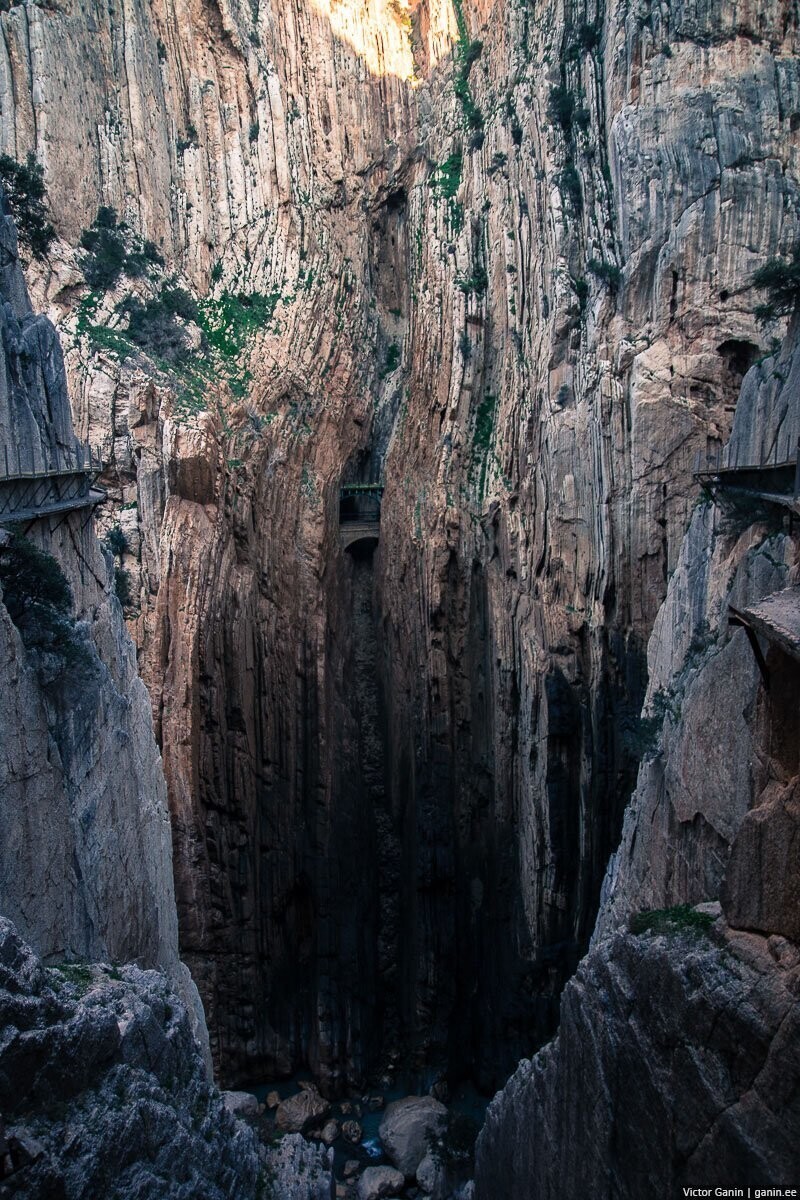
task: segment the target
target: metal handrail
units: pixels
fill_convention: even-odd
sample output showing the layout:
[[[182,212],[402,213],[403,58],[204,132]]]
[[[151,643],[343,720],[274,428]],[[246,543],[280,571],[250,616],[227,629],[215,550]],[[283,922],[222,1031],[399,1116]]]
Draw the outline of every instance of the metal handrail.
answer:
[[[794,469],[793,497],[796,501],[800,495],[800,438],[798,438],[796,454],[794,458],[789,458],[778,462],[778,445],[776,440],[773,458],[771,462],[769,456],[761,462],[739,462],[737,457],[731,464],[729,452],[727,457],[719,446],[713,460],[710,455],[705,455],[705,465],[701,465],[703,461],[699,451],[695,459],[693,475],[700,480],[718,479],[722,482],[726,476],[745,475],[749,473],[770,473]]]
[[[29,454],[23,456],[19,444],[10,454],[8,444],[4,445],[0,461],[0,482],[27,479],[49,478],[73,474],[82,474],[97,475],[103,470],[103,464],[99,452],[95,453],[91,444],[78,442],[72,451],[58,452],[49,455],[50,465],[45,467],[35,467],[34,462],[34,453],[32,447]],[[30,463],[29,468],[24,460]]]

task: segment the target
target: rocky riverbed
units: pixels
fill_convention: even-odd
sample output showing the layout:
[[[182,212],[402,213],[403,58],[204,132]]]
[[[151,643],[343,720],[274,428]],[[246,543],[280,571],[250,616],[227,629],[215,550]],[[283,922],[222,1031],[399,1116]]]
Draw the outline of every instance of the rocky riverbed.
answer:
[[[327,1100],[311,1080],[298,1080],[248,1092],[224,1093],[227,1103],[244,1117],[267,1144],[288,1134],[301,1135],[310,1142],[331,1149],[337,1196],[353,1200],[373,1200],[385,1196],[452,1198],[462,1198],[473,1171],[474,1145],[488,1100],[465,1086],[450,1095],[441,1084],[433,1090],[449,1096],[446,1104],[432,1095],[408,1095],[395,1085],[385,1092],[376,1090],[337,1100]]]

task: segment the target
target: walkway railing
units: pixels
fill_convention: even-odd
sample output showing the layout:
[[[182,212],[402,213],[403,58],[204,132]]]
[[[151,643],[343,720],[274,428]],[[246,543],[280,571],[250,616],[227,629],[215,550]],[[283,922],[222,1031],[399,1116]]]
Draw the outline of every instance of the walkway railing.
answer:
[[[711,491],[722,490],[750,494],[758,498],[796,510],[800,499],[800,438],[793,455],[786,457],[786,450],[779,456],[777,441],[772,455],[759,462],[739,461],[735,451],[732,457],[728,447],[724,453],[720,447],[714,456],[707,455],[704,460],[698,455],[695,464],[694,475],[700,484]]]
[[[0,459],[0,524],[28,522],[53,514],[94,506],[106,499],[106,493],[92,484],[102,469],[101,459],[89,446],[77,442],[73,448],[50,450],[45,455],[47,465],[43,465],[41,455],[38,462],[32,448],[4,446]]]
[[[345,549],[357,543],[375,543],[379,540],[381,503],[384,488],[382,484],[364,484],[355,483],[343,485],[340,490],[339,520],[342,544]]]

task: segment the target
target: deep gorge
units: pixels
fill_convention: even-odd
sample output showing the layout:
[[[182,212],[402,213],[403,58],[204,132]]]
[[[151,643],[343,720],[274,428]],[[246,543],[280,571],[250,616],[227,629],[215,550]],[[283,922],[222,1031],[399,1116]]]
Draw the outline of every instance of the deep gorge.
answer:
[[[631,1200],[709,1179],[790,1186],[796,1164],[795,1051],[779,1049],[796,1019],[796,653],[778,618],[757,617],[763,672],[738,614],[797,584],[796,512],[789,503],[732,501],[696,473],[709,463],[792,464],[800,434],[793,304],[764,316],[754,274],[773,258],[790,264],[800,233],[798,12],[793,0],[286,0],[25,1],[0,7],[0,153],[40,163],[53,236],[44,255],[32,252],[12,194],[3,230],[4,371],[0,389],[0,435],[46,464],[84,441],[103,459],[93,523],[81,512],[26,523],[26,536],[61,565],[94,667],[91,684],[47,671],[3,607],[1,808],[9,833],[0,855],[1,938],[42,1012],[57,963],[136,963],[161,970],[182,997],[223,1089],[312,1079],[327,1104],[398,1089],[446,1097],[465,1082],[492,1096],[472,1181],[439,1178],[421,1195],[569,1199],[595,1187]],[[250,1197],[266,1161],[191,1072],[173,1069],[221,1148],[239,1137],[248,1176],[238,1182],[222,1148],[191,1186]],[[312,1197],[310,1174],[357,1195],[314,1138],[286,1149],[274,1197]],[[153,982],[128,974],[119,983],[136,1029],[146,1007],[186,1056],[191,1042]],[[665,1145],[646,1142],[635,1112],[711,1098],[705,1141],[664,1115]],[[346,545],[348,485],[381,485],[379,534]],[[714,1139],[778,1054],[784,1074],[751,1128],[734,1114],[730,1145]],[[722,902],[684,927],[630,931],[638,913]],[[675,1065],[681,1032],[720,1060],[702,1084]],[[690,1006],[716,989],[745,1013],[707,1027]],[[671,1081],[647,1093],[633,1045]],[[611,1148],[616,1127],[632,1139],[630,1162]],[[658,989],[675,996],[674,1013],[657,1010]],[[73,995],[70,1020],[92,1022]],[[736,1043],[752,1067],[730,1066]],[[656,1033],[675,1019],[666,1052]]]

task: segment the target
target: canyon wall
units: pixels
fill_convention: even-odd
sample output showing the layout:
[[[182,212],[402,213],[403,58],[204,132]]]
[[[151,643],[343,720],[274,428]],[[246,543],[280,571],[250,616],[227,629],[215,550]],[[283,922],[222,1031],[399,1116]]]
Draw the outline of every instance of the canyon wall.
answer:
[[[164,969],[187,999],[197,1037],[208,1051],[208,1038],[197,990],[179,958],[177,918],[171,867],[171,839],[165,782],[155,741],[147,692],[137,674],[135,650],[126,631],[106,563],[93,531],[91,510],[80,508],[25,522],[21,533],[57,561],[71,589],[72,612],[53,654],[45,645],[27,646],[0,597],[0,727],[3,731],[0,777],[3,835],[0,844],[0,911],[17,924],[47,959],[135,961]],[[3,353],[0,369],[0,430],[12,472],[76,468],[80,449],[74,437],[60,343],[51,322],[31,312],[18,259],[16,231],[9,216],[0,215],[0,331]]]
[[[185,1007],[161,973],[128,966],[68,964],[47,968],[6,919],[0,917],[0,1016],[4,1033],[0,1053],[0,1195],[35,1200],[79,1200],[96,1194],[119,1200],[135,1195],[145,1200],[185,1200],[199,1194],[211,1200],[331,1200],[334,1188],[329,1153],[292,1134],[266,1150],[251,1127],[236,1117],[210,1080]]]
[[[227,1079],[282,1073],[306,1062],[331,1090],[402,1058],[425,1075],[470,1073],[490,1087],[554,1028],[559,991],[586,947],[640,756],[638,715],[646,683],[645,647],[693,513],[692,461],[726,441],[742,376],[770,339],[753,318],[752,270],[797,237],[799,88],[797,16],[791,3],[480,2],[212,3],[44,7],[27,1],[0,15],[1,147],[20,159],[31,148],[44,164],[59,242],[47,264],[30,266],[35,299],[48,305],[65,345],[77,429],[103,451],[113,508],[103,519],[123,528],[134,594],[126,612],[148,688],[169,788],[181,946],[206,1004],[215,1056]],[[161,295],[173,271],[202,303],[185,334],[211,365],[205,374],[165,362],[126,335],[125,297]],[[105,204],[163,256],[165,266],[88,291],[76,243]],[[339,482],[384,480],[380,546],[365,560],[339,548]]]
[[[476,1200],[501,1194],[571,1199],[603,1186],[615,1196],[665,1195],[684,1187],[790,1187],[800,1167],[798,1100],[798,880],[800,876],[799,648],[784,636],[787,622],[796,629],[800,607],[796,516],[754,494],[725,487],[703,497],[696,507],[649,644],[649,681],[641,728],[645,757],[624,822],[621,843],[610,862],[591,950],[564,991],[558,1037],[518,1069],[492,1103],[477,1149]],[[774,448],[797,447],[799,414],[797,318],[781,348],[750,369],[744,381],[724,462],[743,464],[786,461]],[[772,637],[760,636],[761,665],[735,615],[765,609],[776,615]]]

